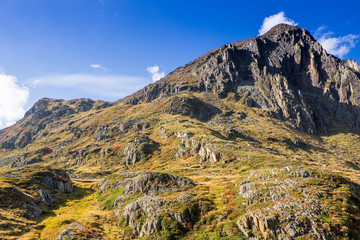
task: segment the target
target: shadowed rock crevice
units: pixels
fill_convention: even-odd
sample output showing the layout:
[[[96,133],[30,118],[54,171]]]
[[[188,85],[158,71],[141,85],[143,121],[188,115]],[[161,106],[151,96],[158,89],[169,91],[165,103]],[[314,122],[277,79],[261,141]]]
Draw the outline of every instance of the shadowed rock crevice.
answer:
[[[221,113],[221,111],[217,108],[195,97],[187,97],[183,96],[179,97],[175,96],[175,97],[170,98],[168,105],[164,108],[163,112],[174,115],[179,115],[188,116],[192,118],[195,118],[201,121],[206,121],[208,120],[215,115]]]

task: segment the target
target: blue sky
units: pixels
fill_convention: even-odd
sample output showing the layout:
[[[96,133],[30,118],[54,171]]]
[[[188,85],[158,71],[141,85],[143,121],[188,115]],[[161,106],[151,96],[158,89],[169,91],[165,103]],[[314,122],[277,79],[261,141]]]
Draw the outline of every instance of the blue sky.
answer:
[[[1,120],[12,99],[10,95],[20,95],[24,97],[14,105],[22,108],[18,115],[32,106],[34,102],[43,97],[70,99],[84,97],[113,101],[123,97],[152,82],[155,73],[155,79],[168,73],[212,49],[222,45],[256,36],[265,18],[283,12],[285,17],[314,34],[322,26],[322,32],[317,38],[324,37],[324,45],[326,40],[345,41],[353,36],[348,45],[348,54],[341,53],[341,57],[345,59],[352,58],[360,63],[360,43],[356,43],[360,32],[360,5],[358,1],[349,2],[311,1],[294,2],[290,1],[208,1],[185,0],[181,1],[145,0],[0,0],[0,65],[3,70],[2,77],[8,77],[7,85],[12,86],[14,91],[8,91],[8,97],[0,103],[0,126],[9,124],[14,117]]]

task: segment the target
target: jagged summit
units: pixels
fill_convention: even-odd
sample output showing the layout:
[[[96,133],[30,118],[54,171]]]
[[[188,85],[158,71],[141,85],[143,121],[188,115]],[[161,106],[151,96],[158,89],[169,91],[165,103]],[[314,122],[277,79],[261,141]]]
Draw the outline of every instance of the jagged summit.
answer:
[[[299,28],[299,27],[291,25],[285,24],[281,23],[283,24],[279,24],[271,28],[269,31],[262,35],[260,36],[267,37],[268,37],[272,35],[276,35],[285,33],[292,34],[296,32],[300,32],[302,34],[307,35],[311,35],[307,30]]]

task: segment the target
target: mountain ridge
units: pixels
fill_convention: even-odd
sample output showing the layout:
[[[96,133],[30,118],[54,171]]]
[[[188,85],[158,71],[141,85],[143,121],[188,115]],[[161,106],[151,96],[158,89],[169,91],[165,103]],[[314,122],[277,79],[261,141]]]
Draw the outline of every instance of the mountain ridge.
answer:
[[[345,119],[346,123],[351,127],[359,128],[359,111],[356,107],[352,108],[347,105],[358,106],[360,101],[358,94],[359,86],[357,82],[360,76],[356,69],[358,69],[356,62],[352,61],[346,62],[326,53],[319,43],[314,39],[308,31],[292,26],[280,24],[262,36],[256,37],[226,45],[211,51],[186,65],[177,69],[158,82],[151,84],[124,99],[126,103],[135,104],[140,101],[150,101],[160,96],[166,96],[183,91],[206,92],[216,93],[221,98],[226,97],[229,93],[246,95],[251,95],[247,89],[243,88],[244,93],[237,93],[236,87],[259,84],[259,87],[251,90],[257,91],[256,96],[250,98],[249,104],[270,110],[271,114],[282,120],[287,120],[299,129],[310,132],[326,133],[326,119],[321,119],[321,114],[317,114],[316,111],[321,111],[327,114],[336,112],[335,117],[339,119]],[[303,106],[317,99],[304,99],[302,93],[323,95],[322,100],[326,103],[320,107],[325,109],[309,109]],[[207,70],[199,68],[209,61],[214,65],[210,75],[205,74]],[[299,108],[294,110],[287,106],[289,101],[296,101]],[[344,103],[344,107],[339,106],[339,112],[330,107],[337,102]],[[290,90],[291,99],[279,99],[279,95],[287,94]],[[341,82],[341,78],[352,79],[351,82]],[[284,87],[280,88],[275,85],[290,85],[291,89]],[[306,119],[303,123],[301,118],[297,117],[299,113]],[[282,46],[276,46],[275,42],[283,43]],[[272,63],[265,60],[272,56]],[[300,94],[295,93],[298,89],[302,90]],[[275,58],[279,58],[284,62],[279,62]],[[353,116],[349,116],[346,112],[350,112]],[[193,84],[186,84],[187,80]],[[270,94],[274,91],[278,92],[274,94]],[[290,40],[290,44],[285,41]],[[325,92],[329,92],[328,97]]]

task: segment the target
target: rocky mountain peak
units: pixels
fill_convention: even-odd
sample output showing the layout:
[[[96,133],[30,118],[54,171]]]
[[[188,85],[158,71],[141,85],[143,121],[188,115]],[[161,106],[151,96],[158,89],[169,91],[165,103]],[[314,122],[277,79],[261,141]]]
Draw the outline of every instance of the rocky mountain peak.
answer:
[[[359,68],[357,63],[352,61],[346,62],[328,54],[307,30],[285,24],[281,24],[274,27],[264,35],[222,46],[177,69],[161,80],[148,86],[125,99],[125,103],[136,104],[143,101],[149,102],[155,99],[167,97],[182,92],[203,92],[215,94],[219,98],[243,103],[251,107],[262,108],[275,117],[288,122],[296,128],[306,132],[315,133],[326,133],[326,127],[333,118],[344,121],[348,126],[359,129],[359,122],[360,86],[359,82],[360,76],[357,71]]]
[[[282,34],[295,35],[304,35],[311,36],[311,35],[306,29],[302,29],[296,26],[294,26],[286,24],[278,24],[270,29],[270,30],[263,35],[261,36],[265,37],[269,37],[278,35]]]

